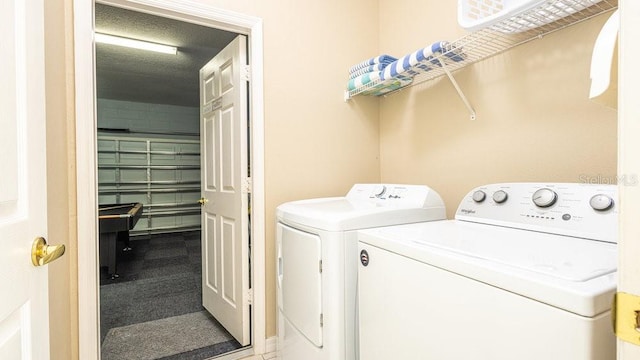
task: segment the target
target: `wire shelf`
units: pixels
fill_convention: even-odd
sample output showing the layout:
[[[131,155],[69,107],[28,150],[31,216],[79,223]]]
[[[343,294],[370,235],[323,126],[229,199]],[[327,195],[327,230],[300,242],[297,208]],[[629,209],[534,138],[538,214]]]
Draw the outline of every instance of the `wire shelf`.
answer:
[[[617,9],[619,0],[603,0],[594,4],[580,0],[549,0],[538,6],[513,17],[497,22],[490,26],[471,33],[449,44],[446,51],[435,56],[429,60],[431,69],[427,71],[415,70],[420,73],[415,75],[411,84],[383,95],[386,96],[399,91],[443,76],[479,61],[496,55],[517,46],[542,37],[553,32],[557,31],[607,12]],[[386,82],[377,80],[347,92],[346,99],[364,93],[368,90]],[[461,55],[464,59],[456,62],[451,59]],[[543,23],[551,18],[553,22]]]
[[[175,233],[180,232],[180,233],[192,231],[200,231],[201,229],[200,225],[184,225],[180,226],[168,226],[156,227],[139,230],[130,230],[130,237],[141,237],[159,234]]]
[[[138,169],[147,170],[145,169],[156,170],[200,170],[200,165],[137,165],[115,164],[110,164],[106,165],[98,165],[98,169],[108,169],[112,170],[119,169],[128,169],[133,170]]]
[[[200,186],[201,182],[198,180],[142,180],[138,181],[114,181],[100,182],[98,183],[99,187],[105,186],[123,186],[146,185],[196,185]]]
[[[129,189],[123,189],[119,188],[113,189],[99,189],[99,195],[107,195],[130,194],[141,194],[164,193],[200,193],[200,186],[184,186],[186,187],[164,188],[151,188]]]
[[[168,155],[189,156],[199,156],[200,152],[173,151],[153,150],[98,150],[98,154],[139,154],[144,155],[148,154],[153,155]]]

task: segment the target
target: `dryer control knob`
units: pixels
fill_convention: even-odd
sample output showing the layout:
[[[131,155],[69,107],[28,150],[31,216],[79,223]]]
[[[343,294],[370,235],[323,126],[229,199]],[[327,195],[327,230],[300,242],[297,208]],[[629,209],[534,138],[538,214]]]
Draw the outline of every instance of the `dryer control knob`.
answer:
[[[474,202],[479,203],[483,202],[486,198],[486,194],[485,192],[481,190],[478,190],[473,193],[472,198]]]
[[[503,190],[499,190],[495,192],[494,193],[492,197],[495,203],[504,203],[508,198],[508,194]]]
[[[532,200],[536,206],[543,208],[549,207],[555,204],[557,200],[557,193],[551,189],[547,188],[543,188],[536,190],[532,196]]]
[[[593,196],[590,200],[590,204],[593,209],[597,211],[605,211],[610,209],[614,204],[614,203],[613,199],[609,196],[605,194],[598,194]]]
[[[373,195],[376,197],[380,197],[386,193],[387,189],[385,185],[376,185],[373,190]]]

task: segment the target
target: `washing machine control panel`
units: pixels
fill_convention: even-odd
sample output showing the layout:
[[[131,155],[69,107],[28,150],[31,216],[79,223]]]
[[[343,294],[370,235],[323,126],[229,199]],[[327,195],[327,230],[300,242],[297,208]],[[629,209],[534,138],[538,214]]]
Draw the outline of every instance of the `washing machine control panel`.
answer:
[[[616,242],[618,213],[617,206],[617,185],[569,183],[501,183],[481,186],[470,191],[461,202],[455,216],[457,220],[468,221],[584,238],[612,242]]]
[[[419,207],[417,208],[436,206],[442,206],[442,201],[439,195],[433,190],[427,186],[421,185],[382,184],[355,184],[346,196],[347,199],[358,201],[364,201],[369,202],[378,206],[401,207]]]

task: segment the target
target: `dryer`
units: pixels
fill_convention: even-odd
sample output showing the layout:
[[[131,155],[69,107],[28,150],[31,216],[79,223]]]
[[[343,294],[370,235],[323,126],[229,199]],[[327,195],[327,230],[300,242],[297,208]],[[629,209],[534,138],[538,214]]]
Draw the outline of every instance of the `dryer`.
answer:
[[[361,358],[368,360],[408,359],[531,360],[614,360],[616,355],[610,320],[610,306],[616,287],[617,189],[613,185],[516,183],[485,185],[473,190],[461,201],[454,220],[394,226],[363,230],[358,233],[360,258],[359,273],[359,329]]]
[[[438,193],[426,186],[418,185],[371,184],[355,184],[345,197],[313,199],[290,202],[278,206],[276,213],[278,340],[278,358],[285,360],[357,360],[356,327],[357,230],[395,224],[401,224],[446,219],[445,205]]]

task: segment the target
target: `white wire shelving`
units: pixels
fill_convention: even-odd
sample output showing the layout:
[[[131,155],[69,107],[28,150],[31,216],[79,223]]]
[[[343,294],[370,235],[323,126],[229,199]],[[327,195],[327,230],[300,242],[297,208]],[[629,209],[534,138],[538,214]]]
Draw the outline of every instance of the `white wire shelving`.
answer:
[[[614,10],[618,8],[618,0],[548,0],[535,7],[515,16],[494,23],[480,30],[474,31],[463,37],[450,43],[446,51],[436,55],[427,61],[440,66],[430,66],[431,70],[423,71],[416,69],[420,74],[415,75],[411,84],[383,95],[386,96],[440,77],[445,75],[450,79],[471,115],[471,120],[475,119],[475,112],[453,77],[452,73],[471,64],[496,55],[515,47],[533,40],[539,39],[551,33]],[[345,101],[383,83],[378,80],[345,92]],[[458,56],[464,57],[461,61],[452,61]]]

